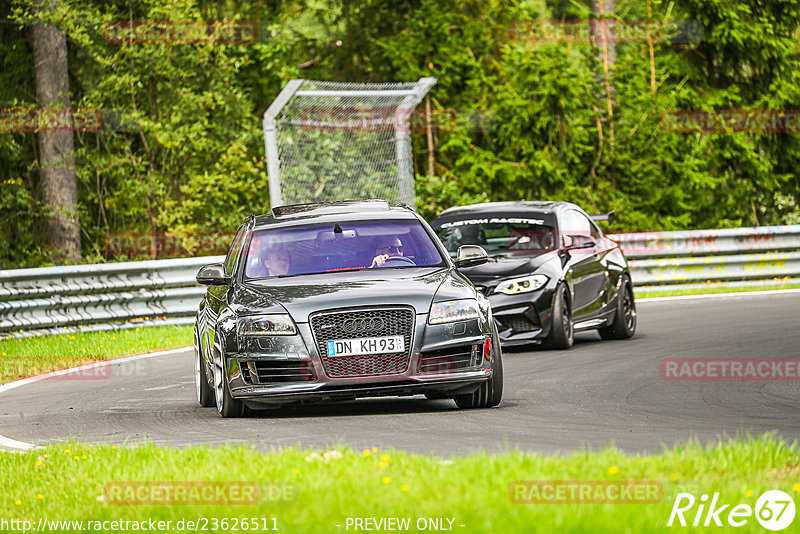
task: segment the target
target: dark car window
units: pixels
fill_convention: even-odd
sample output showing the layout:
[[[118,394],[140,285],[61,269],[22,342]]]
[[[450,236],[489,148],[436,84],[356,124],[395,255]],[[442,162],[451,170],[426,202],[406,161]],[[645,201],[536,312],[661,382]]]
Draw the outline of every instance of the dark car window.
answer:
[[[589,236],[591,233],[591,225],[589,219],[575,209],[570,209],[563,212],[560,218],[560,235],[564,246],[569,245],[571,241],[568,236],[574,235]]]
[[[591,235],[596,241],[600,239],[602,235],[602,233],[594,222],[590,220],[590,227]]]
[[[567,210],[563,219],[565,223],[562,229],[562,233],[566,235],[582,235],[589,236],[591,231],[591,224],[588,218],[587,218],[581,213],[575,210]]]
[[[233,275],[234,271],[241,253],[242,243],[245,233],[245,227],[243,224],[239,229],[232,242],[226,257],[224,266],[226,275],[231,276]]]
[[[456,256],[459,246],[466,245],[480,245],[491,255],[501,253],[527,255],[536,255],[555,249],[557,244],[555,230],[548,220],[538,218],[534,215],[526,217],[504,217],[467,219],[442,223],[438,231],[438,235],[451,255]]]
[[[254,232],[248,252],[245,274],[247,278],[264,278],[278,276],[288,276],[372,268],[375,256],[385,254],[394,259],[381,266],[381,268],[393,268],[442,265],[444,261],[436,246],[418,220],[344,221],[332,223],[270,228]]]
[[[571,209],[564,212],[561,218],[561,225],[560,232],[564,246],[570,243],[566,236],[575,235],[590,236],[596,241],[600,240],[602,233],[594,222],[584,214],[574,209]]]

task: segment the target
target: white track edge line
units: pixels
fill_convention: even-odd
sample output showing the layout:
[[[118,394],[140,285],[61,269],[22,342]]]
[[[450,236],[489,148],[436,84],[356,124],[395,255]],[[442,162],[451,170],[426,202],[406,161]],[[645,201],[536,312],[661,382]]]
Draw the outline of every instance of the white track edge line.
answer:
[[[18,387],[33,383],[49,378],[73,373],[104,366],[167,355],[185,351],[194,348],[191,346],[179,348],[107,360],[46,373],[25,378],[4,384],[0,385],[0,394]],[[0,451],[13,452],[27,451],[38,447],[31,443],[19,441],[0,435]]]

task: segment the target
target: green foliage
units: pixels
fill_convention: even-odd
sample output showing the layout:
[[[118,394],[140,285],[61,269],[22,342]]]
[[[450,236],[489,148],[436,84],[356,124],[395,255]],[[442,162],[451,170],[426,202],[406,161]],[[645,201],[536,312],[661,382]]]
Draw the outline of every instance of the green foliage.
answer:
[[[601,49],[587,42],[539,42],[531,30],[532,20],[590,21],[589,3],[577,0],[417,0],[399,3],[387,0],[299,0],[285,3],[130,0],[121,3],[84,0],[62,0],[50,19],[68,36],[72,107],[108,110],[105,129],[75,133],[81,227],[86,261],[115,260],[103,248],[108,235],[120,232],[200,234],[234,230],[246,214],[267,212],[269,204],[260,116],[288,78],[346,81],[411,81],[423,76],[437,76],[430,103],[436,112],[456,114],[454,127],[433,127],[431,147],[425,128],[412,128],[418,208],[428,219],[449,206],[490,200],[553,199],[574,201],[590,211],[617,210],[615,230],[634,231],[797,223],[800,217],[800,137],[797,133],[717,132],[683,133],[665,130],[663,116],[669,110],[797,110],[800,97],[800,0],[741,1],[705,0],[651,0],[653,20],[693,20],[703,25],[702,38],[682,44],[656,38],[653,44],[656,90],[652,91],[648,42],[616,42],[616,60],[609,70],[613,118],[608,115]],[[0,208],[3,212],[0,266],[39,266],[49,261],[43,243],[36,133],[0,130]],[[257,43],[116,44],[104,39],[104,27],[125,20],[203,21],[214,20],[262,21]],[[0,17],[13,23],[0,24],[0,104],[4,109],[36,106],[32,53],[25,34],[32,0],[0,4]],[[646,1],[616,0],[617,20],[646,20]],[[347,150],[337,145],[329,157],[346,160]],[[428,177],[428,150],[434,153],[433,177]],[[125,128],[113,127],[115,113],[125,118]]]

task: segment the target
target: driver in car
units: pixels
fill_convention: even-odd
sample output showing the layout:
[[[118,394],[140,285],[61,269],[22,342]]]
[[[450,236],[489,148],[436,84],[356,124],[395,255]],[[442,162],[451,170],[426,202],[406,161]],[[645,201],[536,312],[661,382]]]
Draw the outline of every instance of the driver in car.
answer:
[[[402,242],[399,237],[394,237],[386,240],[379,245],[376,249],[376,254],[369,268],[379,267],[383,265],[390,257],[403,257],[403,247]]]

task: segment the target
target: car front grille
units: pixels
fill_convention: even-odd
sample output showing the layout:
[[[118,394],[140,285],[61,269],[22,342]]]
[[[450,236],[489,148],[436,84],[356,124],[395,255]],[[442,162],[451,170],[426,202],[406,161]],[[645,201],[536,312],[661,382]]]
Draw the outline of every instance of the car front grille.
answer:
[[[404,374],[408,369],[412,347],[412,337],[414,325],[414,312],[412,308],[397,307],[392,308],[347,310],[332,312],[322,312],[311,316],[310,324],[325,371],[330,377],[337,378]],[[358,339],[372,337],[402,335],[404,339],[405,353],[327,357],[327,342],[331,340],[344,339]],[[352,319],[378,323],[374,329],[355,331],[345,331],[345,322]]]
[[[480,349],[480,345],[466,345],[443,350],[426,352],[421,355],[419,362],[419,374],[433,374],[457,372],[472,367],[480,363],[481,354]]]
[[[253,384],[283,383],[288,382],[308,381],[316,379],[314,372],[312,362],[305,360],[260,360],[243,362],[241,366],[243,374],[246,380]]]
[[[505,315],[501,316],[495,315],[495,318],[505,329],[510,328],[516,333],[521,333],[534,331],[539,327],[526,316],[522,314],[515,314],[513,315]]]

